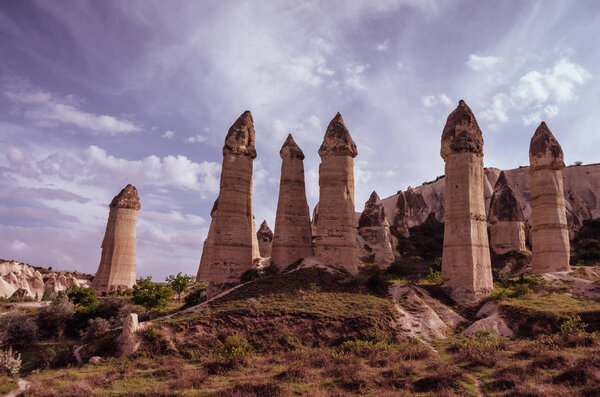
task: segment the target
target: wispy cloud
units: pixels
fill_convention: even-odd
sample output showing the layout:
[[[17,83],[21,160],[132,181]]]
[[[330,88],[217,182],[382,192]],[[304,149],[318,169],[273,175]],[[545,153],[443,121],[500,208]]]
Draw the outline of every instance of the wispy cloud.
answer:
[[[207,141],[207,137],[199,134],[197,134],[197,135],[185,138],[184,142],[185,141],[187,143],[203,143]]]
[[[492,68],[496,65],[501,62],[502,58],[494,56],[479,56],[472,53],[466,63],[467,66],[476,71],[481,71],[488,70]]]

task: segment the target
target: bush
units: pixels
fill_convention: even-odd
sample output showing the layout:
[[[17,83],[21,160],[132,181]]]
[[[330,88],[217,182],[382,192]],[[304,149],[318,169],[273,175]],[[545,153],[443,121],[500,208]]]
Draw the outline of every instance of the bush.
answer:
[[[10,347],[5,351],[0,349],[0,372],[1,374],[15,378],[17,377],[20,371],[22,362],[21,360],[21,356],[18,352],[13,354],[12,347]]]
[[[30,316],[20,311],[12,311],[1,317],[0,318],[0,331],[2,334],[2,340],[3,344],[17,348],[20,348],[36,341],[38,329],[37,325]]]
[[[79,287],[72,285],[66,291],[69,298],[73,303],[77,309],[85,307],[95,307],[100,303],[96,296],[96,291],[92,288],[87,288]]]
[[[185,303],[184,307],[190,307],[195,306],[205,301],[207,297],[206,296],[206,284],[198,284],[184,299]]]
[[[369,275],[366,282],[366,285],[371,293],[380,296],[387,296],[389,289],[389,283],[385,278],[380,268],[377,264],[371,264],[367,266],[367,271]]]
[[[242,273],[241,278],[241,283],[245,283],[256,279],[261,275],[259,270],[255,268],[252,268]]]
[[[460,361],[464,361],[473,366],[480,366],[493,367],[499,359],[498,352],[506,349],[506,338],[492,336],[492,330],[487,330],[481,329],[475,332],[474,337],[460,336],[450,345],[449,351],[453,352],[456,358]]]
[[[99,317],[97,318],[88,320],[88,325],[86,329],[81,334],[83,341],[87,343],[94,341],[100,337],[108,330],[110,325],[108,321],[105,319]]]
[[[143,306],[147,308],[160,308],[165,307],[174,294],[174,293],[170,286],[153,283],[150,277],[139,279],[133,289],[133,295],[132,300],[135,304]]]
[[[38,318],[38,327],[45,335],[50,337],[54,336],[63,337],[66,326],[74,319],[75,309],[73,304],[64,292],[59,292],[50,304],[39,311]]]
[[[177,352],[172,342],[168,339],[163,330],[155,326],[151,326],[142,331],[142,339],[144,343],[145,348],[152,356],[161,355],[171,354]]]
[[[430,282],[434,284],[441,284],[443,283],[443,279],[441,275],[441,271],[437,270],[435,270],[432,266],[429,270],[429,273],[426,278]]]
[[[176,275],[170,275],[164,280],[170,285],[172,289],[178,296],[178,301],[182,300],[181,299],[181,294],[186,291],[189,287],[193,285],[195,281],[195,277],[180,272]]]
[[[50,301],[51,299],[51,295],[50,291],[45,289],[41,300],[44,301]]]
[[[226,337],[224,343],[222,350],[222,354],[225,358],[230,359],[240,359],[244,360],[252,351],[252,348],[249,344],[246,338],[233,334]]]
[[[121,311],[123,307],[127,304],[128,300],[122,298],[116,297],[106,297],[100,301],[97,311],[98,316],[111,321],[117,320],[121,318]]]

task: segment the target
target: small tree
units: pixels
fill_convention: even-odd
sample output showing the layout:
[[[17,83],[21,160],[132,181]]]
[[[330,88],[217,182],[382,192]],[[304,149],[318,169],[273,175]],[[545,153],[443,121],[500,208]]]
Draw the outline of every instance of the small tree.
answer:
[[[73,304],[65,293],[60,291],[48,306],[41,309],[38,316],[38,327],[50,336],[56,335],[62,338],[66,327],[71,321],[75,313],[75,308]]]
[[[154,308],[165,307],[169,299],[173,296],[174,292],[169,285],[164,285],[153,283],[151,277],[144,278],[140,278],[133,288],[133,295],[132,300],[136,305],[140,305],[149,308]]]
[[[189,287],[193,285],[195,280],[195,277],[180,272],[176,275],[170,275],[164,280],[170,285],[173,290],[178,296],[178,301],[181,301],[181,294],[186,291]]]
[[[78,287],[72,284],[67,290],[67,296],[73,303],[77,309],[85,307],[91,307],[96,306],[100,303],[96,296],[96,291],[92,288],[88,288]]]
[[[38,328],[35,322],[26,313],[16,310],[11,312],[10,312],[0,318],[0,332],[3,334],[1,339],[4,344],[17,348],[36,342]]]
[[[105,319],[99,317],[97,318],[88,320],[88,325],[86,329],[81,333],[82,339],[85,343],[93,341],[97,339],[101,336],[108,330],[110,325],[108,321]]]
[[[0,374],[1,374],[15,378],[17,377],[20,371],[22,362],[21,360],[21,356],[18,352],[13,354],[12,348],[10,347],[5,351],[0,349]]]

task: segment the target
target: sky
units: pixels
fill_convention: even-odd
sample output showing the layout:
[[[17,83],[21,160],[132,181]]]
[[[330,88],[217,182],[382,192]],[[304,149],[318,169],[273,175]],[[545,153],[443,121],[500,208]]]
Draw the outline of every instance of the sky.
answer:
[[[563,147],[566,164],[599,162],[600,132],[600,1],[456,0],[204,1],[74,1],[2,0],[0,4],[0,257],[42,266],[94,273],[98,267],[110,200],[129,182],[137,187],[141,200],[137,229],[137,274],[158,280],[177,272],[196,274],[210,220],[210,211],[218,192],[223,142],[228,129],[242,112],[250,109],[255,121],[257,158],[254,162],[253,209],[258,227],[263,219],[274,226],[281,162],[279,150],[289,132],[304,151],[307,194],[311,212],[318,199],[318,150],[328,123],[339,110],[360,151],[355,160],[356,209],[360,211],[373,189],[383,198],[443,175],[444,164],[439,154],[441,133],[447,116],[463,98],[474,112],[484,134],[484,166],[508,169],[528,164],[529,141],[540,121],[545,120]]]

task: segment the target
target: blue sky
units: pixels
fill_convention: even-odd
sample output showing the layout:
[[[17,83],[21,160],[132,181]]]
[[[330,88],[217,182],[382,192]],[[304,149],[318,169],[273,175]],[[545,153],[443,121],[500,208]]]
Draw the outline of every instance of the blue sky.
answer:
[[[439,155],[440,137],[447,115],[462,98],[471,106],[484,133],[484,165],[506,169],[528,164],[528,143],[538,123],[544,119],[562,145],[566,162],[598,162],[600,103],[599,67],[600,3],[593,1],[457,1],[449,0],[353,1],[37,1],[3,0],[0,9],[0,256],[29,263],[92,272],[97,269],[110,199],[129,182],[138,187],[142,202],[137,231],[138,276],[152,275],[157,280],[180,270],[195,275],[210,219],[209,213],[218,190],[222,146],[227,129],[246,108],[252,111],[255,120],[257,149],[254,178],[254,210],[257,222],[274,224],[280,167],[279,148],[290,131],[304,152],[310,210],[318,201],[318,148],[329,120],[340,111],[360,151],[355,161],[356,207],[360,210],[373,189],[383,198],[443,174],[443,163]]]

